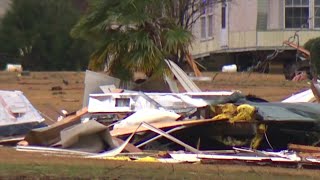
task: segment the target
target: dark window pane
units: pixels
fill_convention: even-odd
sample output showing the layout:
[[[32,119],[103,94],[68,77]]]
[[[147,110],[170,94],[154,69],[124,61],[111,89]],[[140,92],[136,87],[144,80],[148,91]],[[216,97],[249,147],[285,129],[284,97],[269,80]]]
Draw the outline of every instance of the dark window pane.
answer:
[[[292,17],[300,17],[301,13],[301,9],[299,8],[292,8],[292,13],[293,11]]]
[[[202,0],[202,3],[200,7],[200,11],[201,15],[205,14],[206,12],[206,2],[207,4],[206,0]]]
[[[302,5],[309,5],[309,0],[302,0]]]
[[[300,28],[308,28],[309,26],[308,18],[300,18]]]
[[[320,17],[320,7],[316,7],[318,8],[315,8],[314,12],[315,10],[315,16]]]
[[[293,17],[293,8],[286,8],[285,11],[285,17]]]
[[[204,17],[200,18],[201,28],[201,37],[202,39],[206,38],[206,19],[207,18]]]
[[[293,0],[293,5],[301,5],[301,0]]]
[[[213,0],[208,0],[207,9],[207,13],[212,13],[213,11],[213,4],[214,4]]]
[[[286,18],[285,21],[285,27],[288,28],[292,28],[293,24],[292,26],[292,18]]]
[[[320,0],[315,0],[315,5],[319,5],[320,7]]]
[[[213,15],[209,15],[211,16],[208,16],[208,36],[211,37],[213,36]]]
[[[288,28],[308,28],[309,10],[309,8],[307,7],[289,7],[285,8],[285,27]]]
[[[222,7],[221,12],[221,24],[222,26],[221,25],[222,29],[226,28],[226,7]]]
[[[302,25],[301,20],[300,18],[293,18],[293,27],[291,28],[301,28]]]
[[[292,0],[286,0],[285,3],[285,5],[287,5],[291,6],[292,4]]]
[[[309,15],[309,8],[300,8],[301,12],[301,16],[303,17],[307,17],[308,19]]]
[[[316,28],[320,28],[320,18],[318,17],[316,17],[314,23]]]

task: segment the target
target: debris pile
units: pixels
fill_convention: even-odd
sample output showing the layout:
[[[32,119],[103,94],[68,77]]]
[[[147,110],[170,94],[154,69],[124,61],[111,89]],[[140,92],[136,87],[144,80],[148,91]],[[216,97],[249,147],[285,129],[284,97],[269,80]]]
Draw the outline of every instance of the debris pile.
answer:
[[[239,163],[296,166],[320,166],[320,151],[318,146],[320,142],[320,104],[309,102],[302,102],[301,95],[296,95],[282,102],[269,102],[253,96],[246,96],[237,91],[219,91],[203,92],[180,70],[172,62],[167,61],[174,75],[187,92],[146,92],[120,89],[120,81],[115,78],[100,74],[87,71],[84,101],[84,107],[76,112],[70,113],[64,118],[49,126],[38,128],[31,128],[15,148],[20,151],[34,151],[49,154],[94,158],[134,161],[175,163],[190,162],[199,162],[207,164],[218,163]],[[8,103],[6,107],[1,97],[1,103],[7,110],[17,114],[26,113],[26,109],[19,105],[18,101],[14,102],[15,108]],[[175,89],[174,81],[170,81],[170,90]],[[131,90],[134,84],[125,84]],[[38,115],[28,119],[41,119]],[[97,81],[90,81],[93,77]]]

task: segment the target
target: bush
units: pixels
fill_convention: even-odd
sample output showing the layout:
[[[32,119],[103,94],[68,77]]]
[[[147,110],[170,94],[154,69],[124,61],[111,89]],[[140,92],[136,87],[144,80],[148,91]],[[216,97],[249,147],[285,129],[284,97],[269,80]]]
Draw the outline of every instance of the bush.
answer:
[[[305,43],[304,48],[310,51],[311,56],[310,58],[311,64],[312,74],[315,75],[319,76],[320,70],[320,37],[312,39],[311,39]]]

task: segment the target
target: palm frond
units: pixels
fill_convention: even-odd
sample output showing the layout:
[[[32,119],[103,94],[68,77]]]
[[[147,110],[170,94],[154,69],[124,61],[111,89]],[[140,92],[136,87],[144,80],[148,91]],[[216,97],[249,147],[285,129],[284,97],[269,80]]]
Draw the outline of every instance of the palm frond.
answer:
[[[105,0],[93,0],[89,11],[75,26],[71,32],[73,37],[80,38],[96,42],[98,48],[91,57],[92,64],[101,65],[108,61],[111,73],[121,76],[126,73],[129,74],[135,71],[142,71],[148,73],[160,71],[165,66],[164,59],[182,51],[186,51],[191,42],[192,34],[175,23],[177,21],[170,16],[167,16],[164,8],[169,7],[166,3],[173,3],[168,0],[123,0],[119,1]]]

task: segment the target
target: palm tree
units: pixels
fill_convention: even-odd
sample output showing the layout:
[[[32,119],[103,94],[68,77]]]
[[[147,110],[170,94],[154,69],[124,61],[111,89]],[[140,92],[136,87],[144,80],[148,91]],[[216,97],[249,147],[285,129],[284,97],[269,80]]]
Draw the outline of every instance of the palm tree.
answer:
[[[85,39],[96,43],[96,49],[90,58],[89,68],[95,70],[102,69],[106,63],[108,72],[114,76],[124,80],[130,80],[134,72],[138,71],[143,72],[149,76],[152,75],[161,74],[165,71],[166,67],[164,59],[177,56],[187,52],[193,36],[189,30],[177,23],[176,19],[172,17],[168,11],[172,5],[172,0],[123,0],[119,1],[109,0],[92,0],[85,16],[76,24],[70,34],[76,38]]]

